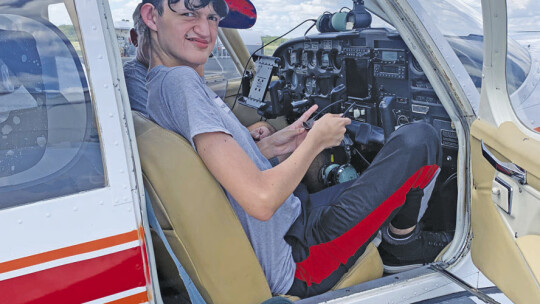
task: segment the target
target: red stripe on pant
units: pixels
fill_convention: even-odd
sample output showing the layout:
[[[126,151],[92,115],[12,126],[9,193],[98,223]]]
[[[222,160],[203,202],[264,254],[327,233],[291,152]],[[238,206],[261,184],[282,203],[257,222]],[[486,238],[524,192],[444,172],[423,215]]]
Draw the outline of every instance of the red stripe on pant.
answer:
[[[332,241],[312,246],[309,249],[309,255],[305,260],[296,264],[295,278],[306,282],[307,286],[311,286],[312,283],[319,284],[340,266],[340,264],[345,264],[350,257],[374,234],[395,209],[404,204],[406,195],[411,188],[425,188],[429,183],[439,168],[437,165],[423,166],[416,172],[395,192],[364,219],[346,232]]]

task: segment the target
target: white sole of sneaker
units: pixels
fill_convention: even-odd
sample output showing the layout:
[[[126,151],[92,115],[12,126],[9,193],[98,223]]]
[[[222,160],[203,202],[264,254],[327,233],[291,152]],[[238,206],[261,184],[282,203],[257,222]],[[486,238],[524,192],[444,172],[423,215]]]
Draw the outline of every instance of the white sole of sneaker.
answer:
[[[384,273],[389,274],[393,274],[410,270],[423,266],[423,264],[410,264],[412,265],[395,266],[391,266],[383,265]]]

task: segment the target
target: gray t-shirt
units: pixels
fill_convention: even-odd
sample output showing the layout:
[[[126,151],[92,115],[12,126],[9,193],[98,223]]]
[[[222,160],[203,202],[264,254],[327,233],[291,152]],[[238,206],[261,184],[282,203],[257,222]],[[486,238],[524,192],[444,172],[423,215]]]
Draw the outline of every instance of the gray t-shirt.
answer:
[[[130,104],[132,109],[142,113],[146,116],[147,89],[146,86],[146,77],[148,69],[141,63],[135,58],[131,60],[126,62],[123,67]]]
[[[148,96],[147,111],[150,118],[163,127],[179,134],[188,139],[194,148],[193,138],[198,134],[212,132],[221,132],[231,135],[244,150],[260,170],[266,170],[272,167],[270,163],[262,154],[253,140],[248,130],[243,126],[225,103],[205,85],[204,80],[194,69],[185,66],[169,68],[162,66],[157,66],[149,71],[147,78]],[[261,221],[249,216],[227,191],[227,196],[248,237],[265,274],[271,290],[275,294],[285,294],[292,285],[296,266],[293,260],[290,247],[283,238],[290,227],[300,213],[300,201],[295,195],[290,195],[269,221]]]

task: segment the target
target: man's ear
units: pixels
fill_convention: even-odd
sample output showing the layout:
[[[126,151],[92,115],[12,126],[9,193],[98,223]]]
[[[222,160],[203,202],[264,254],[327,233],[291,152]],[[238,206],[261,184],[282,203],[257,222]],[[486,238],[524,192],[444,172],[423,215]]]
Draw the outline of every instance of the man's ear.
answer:
[[[136,47],[138,47],[138,35],[135,29],[133,27],[130,31],[130,37],[132,44]]]
[[[141,17],[143,21],[151,30],[156,31],[157,31],[156,21],[158,13],[156,8],[151,4],[149,3],[145,3],[140,9]]]

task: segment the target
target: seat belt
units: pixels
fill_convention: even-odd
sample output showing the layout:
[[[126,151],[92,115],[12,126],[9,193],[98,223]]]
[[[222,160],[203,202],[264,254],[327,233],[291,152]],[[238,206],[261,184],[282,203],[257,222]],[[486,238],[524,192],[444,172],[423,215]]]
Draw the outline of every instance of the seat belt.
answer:
[[[162,241],[166,248],[170,256],[176,265],[179,274],[187,290],[190,300],[192,304],[206,304],[205,300],[204,300],[191,279],[172,250],[168,241],[165,236],[161,227],[158,222],[153,209],[148,193],[145,188],[145,193],[147,214],[150,226],[150,227],[154,229]]]

